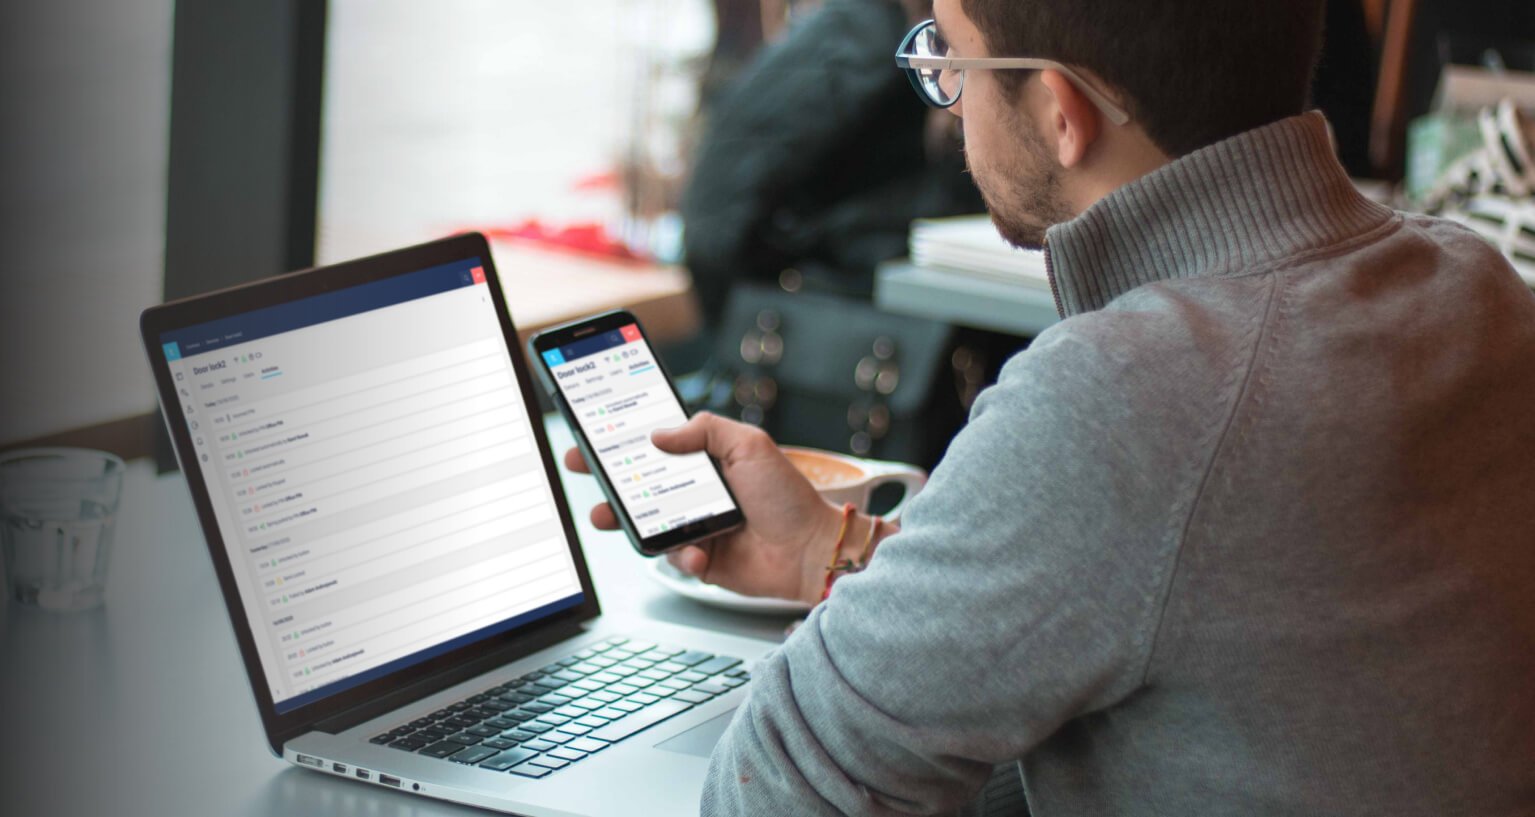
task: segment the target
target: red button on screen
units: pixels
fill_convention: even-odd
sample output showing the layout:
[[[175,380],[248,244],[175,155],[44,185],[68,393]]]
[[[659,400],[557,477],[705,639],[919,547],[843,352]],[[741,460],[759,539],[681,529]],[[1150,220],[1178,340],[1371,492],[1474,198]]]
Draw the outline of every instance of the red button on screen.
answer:
[[[474,284],[481,284],[485,283],[485,275],[483,267],[478,267],[478,266],[471,269],[471,273]]]
[[[633,342],[641,340],[640,330],[636,324],[630,324],[621,328],[621,332],[623,337],[626,342]]]

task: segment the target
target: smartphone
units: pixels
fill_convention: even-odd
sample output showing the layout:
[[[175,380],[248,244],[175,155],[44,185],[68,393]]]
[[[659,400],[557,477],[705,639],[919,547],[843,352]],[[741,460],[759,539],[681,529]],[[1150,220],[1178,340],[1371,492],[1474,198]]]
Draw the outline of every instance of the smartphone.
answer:
[[[623,530],[640,553],[649,557],[743,525],[743,515],[716,462],[704,452],[672,456],[651,445],[650,431],[682,425],[688,418],[677,391],[635,317],[626,310],[616,310],[538,333],[529,340],[530,355],[607,497]]]

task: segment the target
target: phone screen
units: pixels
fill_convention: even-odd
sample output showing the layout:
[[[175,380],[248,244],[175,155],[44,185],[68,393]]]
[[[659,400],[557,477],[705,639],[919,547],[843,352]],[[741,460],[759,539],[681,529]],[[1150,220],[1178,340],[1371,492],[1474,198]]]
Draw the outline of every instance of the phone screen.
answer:
[[[700,522],[739,511],[712,460],[703,452],[677,456],[660,451],[648,440],[651,430],[676,427],[687,421],[687,414],[637,323],[629,322],[581,336],[578,327],[555,338],[556,347],[540,343],[538,353],[566,404],[567,414],[585,437],[590,457],[595,457],[624,513],[645,550],[667,547],[695,537],[678,535],[687,532],[707,534]]]

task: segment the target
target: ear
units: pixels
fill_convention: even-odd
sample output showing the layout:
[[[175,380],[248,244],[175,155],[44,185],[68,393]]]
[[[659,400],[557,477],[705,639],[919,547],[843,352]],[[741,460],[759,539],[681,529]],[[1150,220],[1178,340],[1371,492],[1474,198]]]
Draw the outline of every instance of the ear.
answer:
[[[1055,104],[1050,124],[1055,140],[1058,161],[1063,168],[1074,168],[1082,162],[1092,144],[1098,139],[1101,124],[1097,107],[1061,72],[1051,69],[1045,69],[1040,72],[1041,82],[1053,96]]]

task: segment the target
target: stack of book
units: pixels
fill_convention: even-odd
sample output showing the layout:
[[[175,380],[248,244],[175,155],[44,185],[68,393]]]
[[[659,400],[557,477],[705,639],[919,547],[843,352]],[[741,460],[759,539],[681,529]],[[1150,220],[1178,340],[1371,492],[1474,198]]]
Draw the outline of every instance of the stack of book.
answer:
[[[914,220],[909,241],[910,260],[916,266],[955,274],[1004,282],[1049,291],[1043,252],[1017,249],[1004,241],[987,215],[969,215],[940,219]]]

